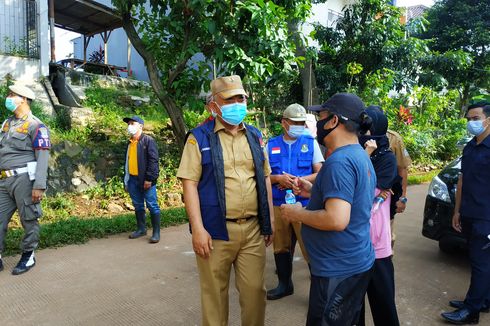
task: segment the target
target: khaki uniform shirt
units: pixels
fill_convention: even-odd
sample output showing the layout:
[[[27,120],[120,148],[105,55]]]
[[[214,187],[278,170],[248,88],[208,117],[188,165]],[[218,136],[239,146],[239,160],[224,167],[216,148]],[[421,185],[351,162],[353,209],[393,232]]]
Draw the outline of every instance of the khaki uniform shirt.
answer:
[[[213,132],[218,133],[223,152],[225,183],[226,219],[232,219],[243,218],[253,216],[257,216],[258,210],[258,206],[254,165],[251,150],[245,134],[245,126],[242,124],[239,131],[234,135],[227,131],[218,118]],[[188,138],[184,148],[183,154],[177,174],[178,178],[191,180],[199,182],[202,173],[201,158],[201,153],[196,138],[191,134]],[[269,176],[271,171],[267,155],[264,150],[265,160],[263,168],[265,176]]]
[[[387,136],[389,140],[390,150],[394,153],[396,157],[397,165],[400,168],[407,168],[411,165],[412,161],[407,150],[406,149],[401,136],[397,133],[393,131],[389,130],[387,132]]]

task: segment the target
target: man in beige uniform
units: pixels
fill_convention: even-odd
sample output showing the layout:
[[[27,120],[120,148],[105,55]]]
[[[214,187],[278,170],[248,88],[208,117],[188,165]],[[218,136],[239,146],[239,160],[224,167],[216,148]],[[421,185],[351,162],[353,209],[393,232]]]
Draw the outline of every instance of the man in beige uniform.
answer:
[[[397,163],[398,174],[402,178],[401,183],[401,189],[396,190],[392,199],[392,203],[390,211],[391,224],[392,240],[392,246],[393,248],[396,237],[394,230],[394,215],[397,213],[403,213],[406,207],[407,200],[406,193],[407,189],[408,169],[412,162],[408,152],[405,147],[402,137],[397,133],[391,130],[387,130],[387,134],[389,141],[390,146],[390,150],[395,154]]]
[[[177,176],[182,180],[186,210],[189,218],[193,244],[200,276],[202,315],[202,325],[228,325],[228,291],[231,266],[235,271],[236,287],[239,292],[241,311],[241,325],[256,326],[264,325],[265,316],[266,294],[264,280],[265,256],[265,247],[271,244],[273,219],[271,188],[269,177],[271,171],[268,162],[260,132],[252,126],[242,123],[246,113],[247,95],[244,90],[239,75],[217,78],[210,83],[213,98],[208,107],[215,119],[206,122],[194,129],[188,134]]]

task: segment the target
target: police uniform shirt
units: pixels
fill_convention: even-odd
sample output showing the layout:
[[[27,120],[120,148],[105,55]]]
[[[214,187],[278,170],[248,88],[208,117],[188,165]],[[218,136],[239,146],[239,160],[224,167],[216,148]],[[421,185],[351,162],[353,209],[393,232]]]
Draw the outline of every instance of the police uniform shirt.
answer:
[[[408,152],[405,147],[401,136],[397,133],[389,129],[386,134],[389,140],[390,150],[394,153],[396,157],[397,165],[400,168],[407,168],[411,165],[412,161],[410,157]]]
[[[230,219],[242,218],[252,216],[257,216],[258,210],[257,193],[256,189],[255,172],[251,150],[245,134],[245,126],[242,124],[236,135],[232,135],[217,118],[213,132],[218,133],[223,153],[225,182],[226,217]],[[191,180],[199,182],[202,173],[201,158],[201,153],[196,138],[191,134],[188,138],[184,148],[183,154],[177,174],[178,178]],[[269,176],[271,171],[266,152],[264,152],[265,157],[264,166],[264,175]]]
[[[28,162],[38,161],[35,174],[35,180],[33,186],[34,189],[46,189],[46,184],[49,155],[49,150],[51,147],[49,129],[37,118],[31,112],[23,117],[18,119],[14,116],[10,117],[2,123],[0,134],[0,170],[10,170],[25,167]]]

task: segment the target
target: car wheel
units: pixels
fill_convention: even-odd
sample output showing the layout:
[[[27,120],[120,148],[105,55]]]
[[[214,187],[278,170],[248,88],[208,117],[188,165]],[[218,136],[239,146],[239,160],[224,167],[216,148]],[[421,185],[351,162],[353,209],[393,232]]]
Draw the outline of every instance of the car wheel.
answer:
[[[443,238],[439,240],[439,249],[443,252],[448,253],[452,253],[456,252],[459,248],[459,246],[456,242],[446,238]]]

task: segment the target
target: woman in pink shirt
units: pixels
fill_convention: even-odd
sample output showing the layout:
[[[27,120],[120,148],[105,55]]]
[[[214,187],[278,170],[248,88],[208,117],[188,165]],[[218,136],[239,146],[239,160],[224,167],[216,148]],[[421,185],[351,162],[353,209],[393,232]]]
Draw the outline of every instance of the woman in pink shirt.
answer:
[[[373,121],[371,128],[366,134],[359,137],[359,141],[370,157],[376,173],[377,181],[375,199],[371,213],[371,226],[370,233],[376,257],[372,277],[368,286],[367,294],[372,312],[373,320],[375,325],[383,325],[398,326],[399,324],[395,301],[394,267],[392,261],[390,217],[391,188],[398,178],[396,158],[389,148],[389,142],[386,134],[388,126],[388,120],[379,107],[371,106],[365,110]],[[365,325],[364,305],[357,325]]]

